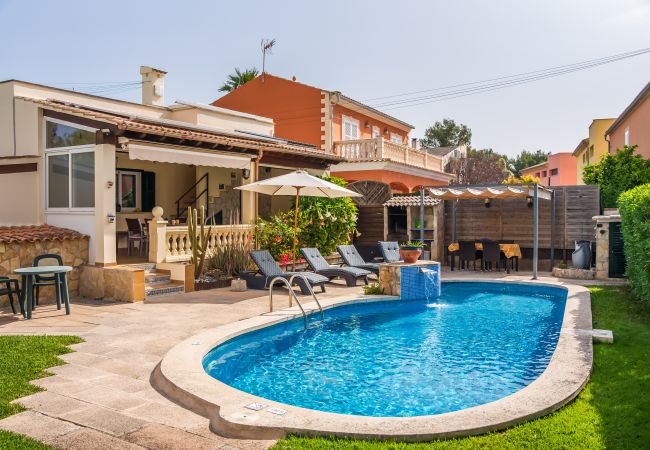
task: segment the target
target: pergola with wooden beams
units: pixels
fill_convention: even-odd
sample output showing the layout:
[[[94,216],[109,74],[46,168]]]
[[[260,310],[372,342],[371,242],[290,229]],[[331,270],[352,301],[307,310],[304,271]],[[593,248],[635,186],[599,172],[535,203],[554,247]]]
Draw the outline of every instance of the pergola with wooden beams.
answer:
[[[537,279],[539,246],[538,238],[539,224],[539,209],[538,205],[539,199],[552,201],[551,214],[551,242],[550,255],[552,268],[554,257],[554,246],[556,222],[555,194],[553,190],[538,184],[512,185],[495,184],[493,185],[459,185],[446,187],[430,186],[422,186],[420,190],[420,217],[423,222],[426,193],[436,199],[453,201],[452,230],[452,241],[456,240],[456,213],[460,200],[481,199],[514,199],[519,198],[528,200],[532,198],[533,220],[533,279]],[[420,233],[420,241],[424,242],[423,229]]]

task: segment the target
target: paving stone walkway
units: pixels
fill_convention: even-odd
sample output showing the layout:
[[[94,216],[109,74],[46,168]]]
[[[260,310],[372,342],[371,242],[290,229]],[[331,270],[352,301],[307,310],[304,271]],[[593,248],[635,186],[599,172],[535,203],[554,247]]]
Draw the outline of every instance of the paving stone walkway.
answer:
[[[71,315],[67,316],[52,305],[44,305],[36,309],[32,320],[27,321],[5,309],[0,312],[0,334],[70,334],[82,337],[85,342],[71,346],[74,352],[60,356],[67,364],[49,369],[54,376],[32,381],[46,390],[17,400],[29,410],[0,420],[0,428],[29,436],[56,447],[71,449],[267,449],[274,441],[248,441],[223,438],[208,429],[208,420],[173,403],[157,392],[150,384],[149,377],[166,352],[178,342],[204,330],[266,312],[269,298],[259,291],[236,293],[226,288],[157,298],[143,303],[94,302],[77,299],[73,302]],[[327,295],[340,295],[353,290],[330,284]],[[287,297],[279,293],[275,299],[278,308],[284,307]]]
[[[267,449],[275,442],[230,439],[219,436],[208,429],[208,420],[173,403],[156,391],[150,384],[149,377],[166,352],[178,342],[204,330],[264,313],[268,307],[268,297],[259,291],[231,292],[227,288],[163,297],[136,304],[84,301],[80,299],[73,301],[72,314],[67,316],[52,305],[43,305],[36,310],[31,321],[27,321],[7,310],[0,311],[0,335],[31,334],[70,334],[82,337],[85,342],[71,346],[75,352],[61,356],[68,364],[49,369],[54,375],[32,382],[46,390],[17,400],[29,410],[0,420],[0,428],[27,435],[56,447],[70,449]],[[445,270],[442,278],[502,278],[506,273],[449,272]],[[350,288],[329,284],[327,296],[337,296],[361,292],[361,288]],[[276,309],[283,308],[287,299],[284,295],[277,295]],[[530,279],[530,274],[520,273],[508,279]]]

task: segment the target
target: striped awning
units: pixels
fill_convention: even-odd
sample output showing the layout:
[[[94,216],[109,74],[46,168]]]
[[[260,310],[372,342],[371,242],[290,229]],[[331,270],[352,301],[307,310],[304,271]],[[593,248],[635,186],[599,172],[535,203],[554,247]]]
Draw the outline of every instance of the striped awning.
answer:
[[[486,187],[463,186],[443,188],[428,188],[429,193],[432,197],[443,200],[474,199],[495,199],[518,198],[528,198],[534,196],[534,186],[524,185],[520,186]],[[540,188],[538,190],[538,198],[550,200],[551,194],[549,190]]]

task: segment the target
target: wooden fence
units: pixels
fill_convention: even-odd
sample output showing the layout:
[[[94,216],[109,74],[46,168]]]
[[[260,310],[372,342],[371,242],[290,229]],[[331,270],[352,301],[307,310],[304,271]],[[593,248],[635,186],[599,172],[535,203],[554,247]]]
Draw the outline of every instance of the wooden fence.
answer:
[[[504,239],[512,239],[524,249],[531,249],[533,245],[533,210],[524,199],[490,200],[490,207],[486,208],[484,200],[459,200],[456,212],[456,240],[470,240],[484,238],[497,240]],[[592,218],[600,213],[599,194],[599,186],[581,186],[552,187],[555,192],[556,223],[554,244],[557,260],[565,258],[564,249],[573,250],[575,240],[594,240],[595,223]],[[547,254],[544,250],[551,247],[551,231],[552,201],[539,199],[539,244],[541,259]],[[453,222],[452,215],[453,201],[445,201],[445,245],[451,242]]]

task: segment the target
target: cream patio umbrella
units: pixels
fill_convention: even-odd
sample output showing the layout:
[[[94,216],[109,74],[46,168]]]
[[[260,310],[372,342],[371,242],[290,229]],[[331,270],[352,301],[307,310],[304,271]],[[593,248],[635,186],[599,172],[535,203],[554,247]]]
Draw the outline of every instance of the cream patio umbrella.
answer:
[[[299,196],[326,197],[330,198],[345,197],[358,197],[363,196],[358,193],[311,175],[303,170],[297,170],[290,173],[267,179],[237,187],[236,189],[270,195],[288,195],[295,196],[294,227],[293,252],[293,266],[295,271],[297,226],[299,207]]]

